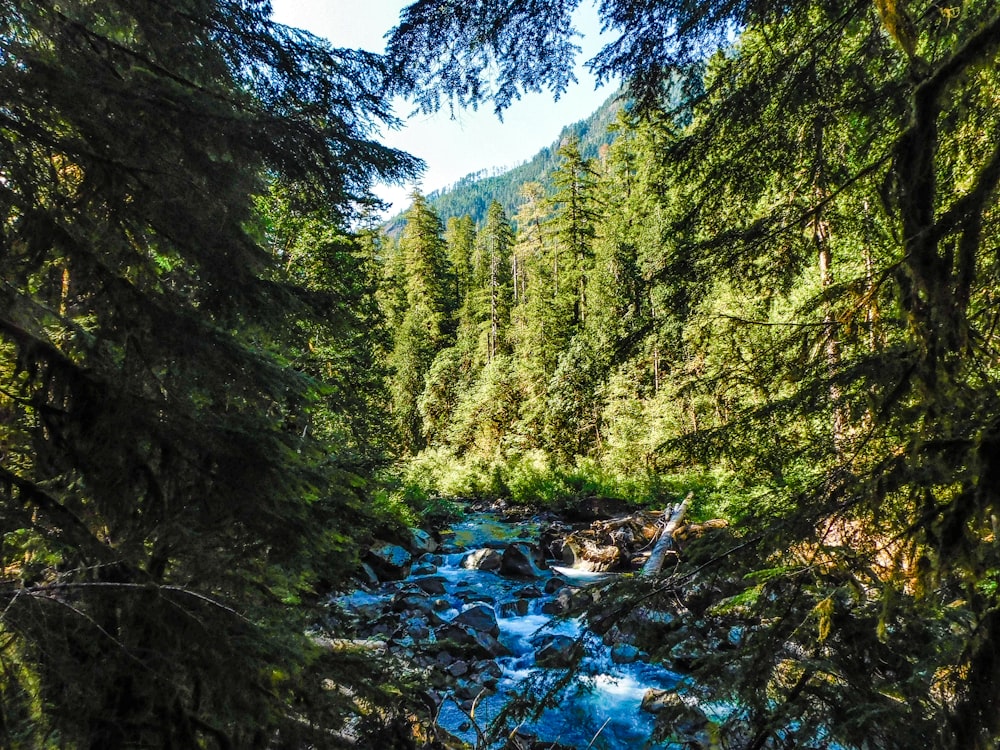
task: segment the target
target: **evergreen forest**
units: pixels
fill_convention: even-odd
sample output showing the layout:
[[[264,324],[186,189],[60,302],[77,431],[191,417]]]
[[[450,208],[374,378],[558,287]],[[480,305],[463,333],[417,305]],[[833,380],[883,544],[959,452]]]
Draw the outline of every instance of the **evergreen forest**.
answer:
[[[274,21],[268,0],[2,0],[0,37],[0,748],[90,750],[145,748],[472,748],[435,729],[440,709],[427,700],[427,672],[352,638],[347,616],[327,605],[332,595],[358,588],[373,544],[439,529],[489,503],[563,518],[594,502],[655,511],[689,497],[691,520],[719,522],[654,575],[623,574],[572,612],[632,637],[653,663],[686,664],[687,704],[724,706],[698,740],[671,735],[669,709],[657,725],[668,747],[758,750],[841,748],[989,750],[1000,742],[1000,9],[991,0],[602,0],[597,10],[612,40],[587,64],[602,82],[625,85],[585,126],[566,129],[552,149],[510,174],[467,179],[449,194],[414,195],[405,214],[384,225],[373,185],[410,182],[424,165],[378,140],[382,129],[398,125],[394,97],[424,111],[489,105],[500,115],[526,92],[563,93],[573,79],[576,0],[419,0],[402,9],[382,55],[344,48]],[[739,633],[732,648],[704,648],[715,632]]]

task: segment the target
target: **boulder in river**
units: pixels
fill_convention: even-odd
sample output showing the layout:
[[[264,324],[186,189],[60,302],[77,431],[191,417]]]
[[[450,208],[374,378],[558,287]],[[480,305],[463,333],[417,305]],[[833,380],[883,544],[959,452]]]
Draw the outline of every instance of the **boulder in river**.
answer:
[[[563,586],[555,595],[551,600],[544,603],[541,608],[542,614],[557,615],[561,615],[567,613],[571,609],[573,600],[573,589]]]
[[[470,627],[452,622],[440,628],[436,632],[437,643],[455,652],[474,658],[492,658],[510,655],[510,650],[489,633],[476,630]]]
[[[651,689],[646,691],[641,706],[643,711],[655,714],[666,735],[683,743],[686,747],[705,748],[711,746],[710,720],[701,708],[685,697],[673,691]]]
[[[578,647],[576,639],[570,636],[549,634],[544,634],[531,640],[536,649],[535,656],[536,663],[540,666],[554,668],[563,668],[571,666],[577,654]]]
[[[559,592],[562,588],[567,587],[568,583],[566,579],[557,576],[553,576],[545,582],[543,590],[544,594],[551,594]]]
[[[468,662],[461,660],[457,660],[446,668],[447,673],[456,678],[461,677],[469,673],[469,666]]]
[[[425,592],[416,588],[406,587],[397,592],[393,596],[391,602],[391,609],[396,612],[415,612],[425,614],[430,614],[433,610],[433,601]]]
[[[404,634],[415,642],[425,641],[430,635],[430,631],[427,620],[418,617],[412,617],[404,623]]]
[[[529,608],[528,600],[521,598],[517,599],[500,602],[497,606],[497,610],[500,617],[510,618],[513,617],[522,617],[528,614]]]
[[[482,548],[469,553],[462,559],[460,564],[463,569],[483,570],[496,572],[500,570],[502,562],[502,554],[493,548]]]
[[[430,533],[418,528],[409,528],[408,535],[407,545],[412,553],[416,554],[433,553],[439,546],[437,542]]]
[[[565,540],[562,546],[562,556],[565,563],[578,570],[593,572],[605,572],[613,570],[620,566],[623,558],[621,549],[617,545],[611,544],[604,545],[587,538],[580,533],[574,533]]]
[[[377,542],[369,550],[366,557],[366,561],[371,567],[381,580],[401,580],[409,575],[412,561],[412,555],[401,546],[385,542]]]
[[[611,658],[613,663],[620,664],[630,664],[640,659],[641,652],[636,646],[627,643],[619,642],[614,645],[611,649]]]
[[[432,575],[438,572],[438,566],[428,559],[432,556],[425,555],[412,566],[411,575],[416,576]]]
[[[379,584],[379,579],[372,566],[367,563],[361,563],[358,573],[358,579],[363,586],[374,587]]]
[[[495,638],[499,636],[499,629],[496,616],[492,607],[483,604],[479,604],[463,611],[453,619],[454,623],[467,626],[477,631],[481,632],[488,633]]]
[[[445,584],[446,580],[443,576],[430,575],[418,577],[413,579],[413,583],[428,594],[435,595],[443,595],[445,592]]]
[[[545,563],[540,550],[535,545],[525,542],[516,542],[507,546],[503,553],[499,573],[505,576],[519,578],[540,578],[545,576]]]

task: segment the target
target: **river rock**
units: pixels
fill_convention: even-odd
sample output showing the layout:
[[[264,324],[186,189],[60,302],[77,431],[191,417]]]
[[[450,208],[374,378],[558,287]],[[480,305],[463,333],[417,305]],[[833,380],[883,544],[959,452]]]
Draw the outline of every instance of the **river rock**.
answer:
[[[411,576],[422,576],[433,575],[438,572],[438,565],[437,565],[430,561],[429,556],[424,556],[411,566]]]
[[[547,580],[544,585],[543,590],[545,594],[554,594],[567,585],[567,581],[564,579],[557,576],[554,576]]]
[[[510,650],[489,633],[478,631],[466,626],[452,622],[436,630],[437,643],[442,644],[442,647],[453,648],[464,655],[475,658],[493,658],[510,655]]]
[[[428,594],[439,596],[445,594],[445,583],[446,579],[440,576],[422,576],[413,579],[413,583]]]
[[[447,673],[453,677],[461,677],[469,673],[469,666],[468,662],[461,660],[456,660],[446,668]]]
[[[700,643],[700,639],[696,631],[692,637],[686,637],[670,649],[669,653],[669,657],[674,667],[683,671],[688,671],[692,670],[698,661],[706,655],[706,648]]]
[[[581,533],[572,535],[565,540],[562,546],[562,553],[563,561],[575,569],[590,572],[607,572],[620,567],[623,559],[621,548],[613,544],[600,544],[591,539],[584,537]]]
[[[551,600],[542,604],[541,610],[543,614],[560,615],[567,613],[571,609],[573,598],[573,590],[568,587],[563,587],[558,592]]]
[[[510,734],[505,745],[503,746],[503,750],[533,750],[538,737],[537,735],[522,728],[517,728]]]
[[[474,671],[478,674],[489,678],[498,679],[503,676],[503,672],[499,665],[494,660],[478,660],[474,666]]]
[[[701,708],[677,693],[665,690],[651,689],[646,691],[641,704],[642,710],[657,715],[657,721],[668,736],[683,743],[686,747],[705,748],[711,746],[710,720]]]
[[[527,615],[529,608],[528,600],[519,597],[518,599],[502,602],[497,605],[497,611],[500,617],[510,618],[511,617],[521,617]]]
[[[459,679],[454,690],[456,697],[463,701],[474,701],[484,692],[491,692],[484,685],[474,680]],[[465,710],[470,713],[472,709],[471,705],[465,706]]]
[[[495,638],[499,636],[499,629],[497,619],[493,608],[483,604],[479,604],[463,611],[453,619],[454,623],[467,626],[477,631],[481,632],[488,633]]]
[[[401,591],[394,595],[391,604],[391,609],[397,613],[410,612],[430,616],[433,612],[433,602],[427,595],[422,592],[412,591]]]
[[[570,636],[562,635],[544,634],[532,639],[532,643],[535,647],[535,662],[540,666],[554,668],[563,668],[571,666],[577,651],[577,640]]]
[[[507,546],[503,553],[499,573],[505,576],[519,578],[540,578],[545,576],[545,563],[540,551],[535,545],[525,542],[516,542]]]
[[[407,577],[410,572],[412,557],[410,553],[403,547],[385,542],[373,544],[367,554],[366,559],[380,580],[401,580]]]
[[[628,664],[639,660],[641,652],[636,646],[626,643],[616,643],[611,649],[611,658],[613,663],[620,664]]]
[[[502,563],[502,554],[493,548],[483,548],[471,552],[462,558],[460,565],[464,569],[471,569],[491,571],[495,572],[500,570]]]
[[[415,554],[433,553],[438,549],[438,542],[427,532],[418,528],[410,528],[408,531],[408,546],[410,551]]]
[[[657,714],[680,702],[680,698],[673,692],[666,690],[651,688],[646,690],[641,701],[640,707],[642,711],[653,714]]]
[[[418,617],[414,617],[404,623],[404,634],[415,642],[423,641],[430,637],[430,630],[427,621]]]
[[[674,691],[651,688],[645,692],[641,704],[641,709],[646,712],[656,714],[671,708],[686,707],[686,705],[682,698]]]
[[[540,530],[539,539],[539,546],[553,559],[562,559],[561,549],[564,539],[572,533],[573,529],[571,525],[558,521],[554,521],[547,524]]]
[[[365,562],[360,565],[358,572],[357,577],[361,584],[361,585],[372,588],[379,584],[379,579],[372,566]]]

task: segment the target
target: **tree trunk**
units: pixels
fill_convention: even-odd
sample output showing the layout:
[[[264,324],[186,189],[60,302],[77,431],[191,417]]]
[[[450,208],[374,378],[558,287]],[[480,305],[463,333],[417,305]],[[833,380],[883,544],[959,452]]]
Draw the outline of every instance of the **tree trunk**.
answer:
[[[833,412],[831,430],[832,441],[835,452],[839,455],[842,451],[846,423],[840,387],[835,380],[840,361],[840,351],[837,327],[831,300],[825,299],[823,305],[823,327],[825,339],[824,346],[827,370],[830,381],[828,392]],[[820,281],[824,294],[833,283],[831,241],[829,223],[817,216],[813,223],[813,236],[817,249]]]

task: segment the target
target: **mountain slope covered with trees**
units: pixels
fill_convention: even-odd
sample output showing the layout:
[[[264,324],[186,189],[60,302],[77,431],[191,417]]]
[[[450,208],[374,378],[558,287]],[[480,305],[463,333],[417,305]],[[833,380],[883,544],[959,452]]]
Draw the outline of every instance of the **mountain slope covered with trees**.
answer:
[[[624,103],[620,92],[612,95],[588,118],[564,127],[552,145],[543,149],[526,162],[509,169],[500,169],[492,173],[486,170],[469,174],[451,186],[427,194],[427,200],[441,221],[447,223],[449,219],[469,217],[477,225],[485,220],[490,204],[497,201],[512,216],[520,204],[522,186],[532,182],[545,183],[558,163],[557,153],[562,144],[575,137],[582,155],[588,159],[597,159],[614,140],[614,131],[610,128]],[[392,237],[399,237],[404,221],[402,213],[387,221],[382,231]]]
[[[588,118],[564,127],[552,145],[543,149],[528,161],[498,174],[473,173],[447,188],[429,193],[426,197],[443,222],[469,215],[477,225],[484,221],[490,204],[496,201],[512,216],[521,202],[520,187],[529,182],[545,182],[558,164],[558,149],[571,138],[576,138],[583,158],[596,159],[613,140],[613,134],[609,129],[623,103],[620,93],[612,95]]]

